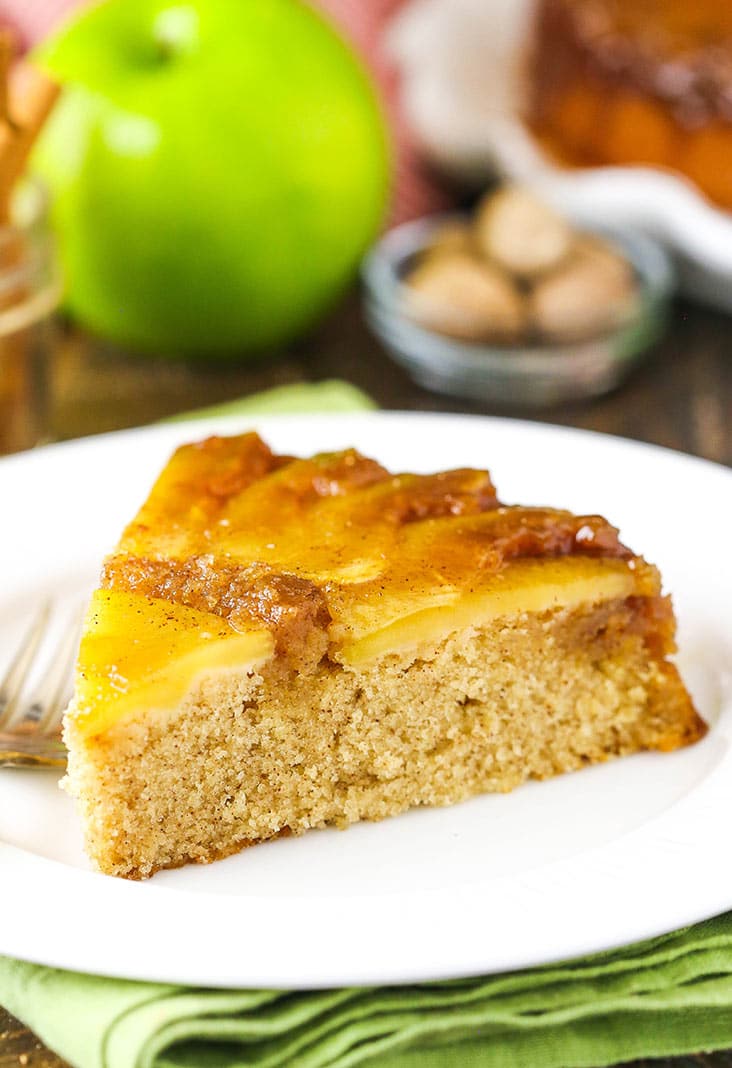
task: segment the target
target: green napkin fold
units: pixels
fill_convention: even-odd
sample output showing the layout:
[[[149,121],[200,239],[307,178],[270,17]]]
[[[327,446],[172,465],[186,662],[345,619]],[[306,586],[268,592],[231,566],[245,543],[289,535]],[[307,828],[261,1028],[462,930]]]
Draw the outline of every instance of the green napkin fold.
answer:
[[[262,990],[215,991],[97,978],[0,958],[0,1000],[75,1068],[351,1068],[357,1065],[404,1068],[597,1068],[636,1058],[682,1054],[732,1046],[732,918],[728,915],[648,942],[568,963],[485,978],[390,988],[353,988],[299,993]]]
[[[219,991],[99,978],[0,957],[0,1002],[40,1036],[45,1043],[77,1068],[351,1068],[357,1065],[401,1068],[597,1068],[636,1058],[683,1054],[732,1047],[732,913],[696,926],[633,946],[567,963],[490,977],[388,988],[354,988],[309,992],[258,990]],[[353,411],[374,406],[368,397],[347,383],[334,381],[283,387],[194,415],[318,411]]]
[[[369,396],[350,383],[334,379],[313,383],[297,383],[280,386],[246,397],[170,417],[164,422],[178,422],[194,418],[245,415],[332,413],[374,409],[377,405]]]

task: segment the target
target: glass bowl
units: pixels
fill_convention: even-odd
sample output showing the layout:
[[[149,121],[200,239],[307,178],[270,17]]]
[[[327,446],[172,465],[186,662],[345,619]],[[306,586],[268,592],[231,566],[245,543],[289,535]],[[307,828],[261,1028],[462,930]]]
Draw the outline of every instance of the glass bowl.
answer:
[[[591,225],[580,219],[571,220],[578,230],[604,238],[631,264],[637,277],[638,297],[633,313],[615,327],[589,339],[560,343],[524,343],[505,344],[463,341],[431,331],[407,316],[405,275],[439,228],[461,217],[444,215],[425,218],[393,228],[376,244],[364,261],[362,272],[365,289],[364,305],[367,321],[393,358],[408,370],[420,385],[441,393],[506,405],[540,408],[604,394],[619,385],[664,330],[675,277],[665,250],[650,238],[634,230]]]

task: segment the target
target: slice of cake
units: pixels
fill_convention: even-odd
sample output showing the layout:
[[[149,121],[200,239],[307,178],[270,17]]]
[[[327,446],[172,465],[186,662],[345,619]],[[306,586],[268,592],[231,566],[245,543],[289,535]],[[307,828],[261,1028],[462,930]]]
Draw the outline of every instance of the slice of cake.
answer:
[[[352,450],[302,459],[274,455],[255,433],[187,445],[176,452],[103,570],[101,586],[93,597],[80,650],[75,695],[64,722],[69,761],[66,788],[77,800],[89,854],[102,871],[135,878],[190,861],[207,862],[273,836],[394,815],[414,805],[445,805],[644,749],[671,750],[698,740],[706,732],[672,663],[675,622],[656,569],[625,547],[605,519],[548,509],[502,506],[485,471],[463,469],[427,476],[393,474]]]

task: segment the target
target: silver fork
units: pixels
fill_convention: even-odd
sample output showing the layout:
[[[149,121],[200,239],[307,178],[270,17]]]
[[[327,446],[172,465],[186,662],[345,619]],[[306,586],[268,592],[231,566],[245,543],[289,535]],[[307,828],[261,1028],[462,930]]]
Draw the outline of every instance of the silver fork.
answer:
[[[66,762],[66,750],[60,736],[61,719],[69,694],[72,669],[77,653],[81,616],[76,614],[66,627],[34,689],[26,696],[26,684],[48,628],[52,605],[50,601],[42,604],[18,649],[0,685],[0,766],[63,766]]]

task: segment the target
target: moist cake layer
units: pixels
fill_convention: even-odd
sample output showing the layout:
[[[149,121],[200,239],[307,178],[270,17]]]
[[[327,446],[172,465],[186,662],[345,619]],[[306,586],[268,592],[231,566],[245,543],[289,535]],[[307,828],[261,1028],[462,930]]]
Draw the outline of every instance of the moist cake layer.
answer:
[[[675,669],[662,660],[649,659],[646,637],[653,623],[628,599],[497,618],[477,628],[464,628],[415,653],[390,654],[355,670],[325,661],[310,676],[291,671],[276,658],[250,671],[213,671],[197,678],[177,708],[156,714],[155,708],[117,723],[90,743],[73,711],[67,727],[70,756],[67,788],[80,799],[88,852],[104,872],[141,878],[162,867],[212,860],[260,840],[330,824],[342,826],[360,819],[381,819],[416,805],[447,805],[486,791],[509,791],[530,777],[541,779],[642,749],[672,749],[696,739],[701,730]]]

